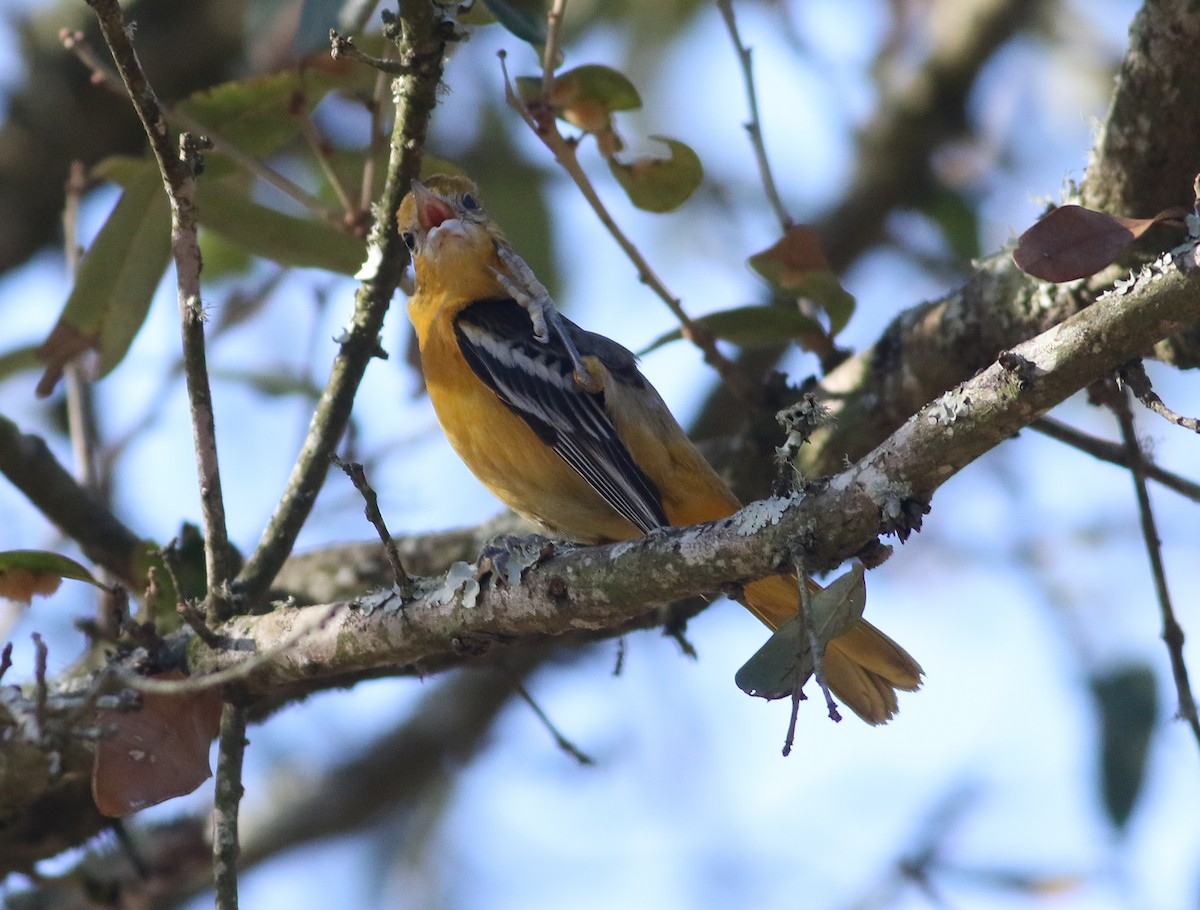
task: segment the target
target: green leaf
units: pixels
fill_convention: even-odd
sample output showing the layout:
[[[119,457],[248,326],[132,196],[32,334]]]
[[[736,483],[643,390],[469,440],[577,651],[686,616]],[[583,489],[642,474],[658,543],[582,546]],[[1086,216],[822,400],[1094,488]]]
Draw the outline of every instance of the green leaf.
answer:
[[[483,4],[489,9],[503,27],[519,38],[535,46],[545,45],[547,36],[547,14],[549,10],[549,3],[544,0],[482,0]]]
[[[802,684],[812,672],[812,655],[807,632],[801,617],[797,615],[780,626],[768,640],[735,675],[735,682],[740,689],[750,695],[772,700],[791,696],[796,684]],[[846,633],[862,618],[866,600],[864,568],[856,563],[849,571],[833,581],[828,587],[814,592],[811,599],[812,623],[818,642],[824,647],[829,641]]]
[[[703,168],[699,158],[693,150],[683,142],[665,137],[653,137],[670,148],[670,157],[665,159],[648,157],[639,158],[628,164],[620,162],[614,157],[608,158],[610,169],[635,206],[646,211],[661,213],[672,211],[682,205],[698,187],[703,177]]]
[[[961,262],[969,262],[981,256],[978,209],[960,192],[943,188],[929,197],[923,207],[925,214],[935,222],[955,257]]]
[[[171,218],[168,201],[155,163],[136,159],[111,159],[97,168],[103,177],[119,173],[124,192],[81,262],[74,286],[55,327],[39,350],[39,357],[48,365],[36,389],[42,398],[52,391],[68,361],[89,349],[99,352],[97,374],[104,377],[122,360],[143,323],[169,258]]]
[[[161,545],[152,540],[143,540],[135,551],[133,558],[133,573],[144,589],[150,591],[150,575],[153,568],[155,582],[152,597],[145,600],[138,609],[137,619],[141,622],[152,621],[159,634],[167,634],[178,628],[182,622],[176,607],[182,601],[197,601],[203,599],[207,591],[206,563],[203,536],[198,526],[184,521],[174,541],[177,552],[176,577],[182,589],[178,591],[163,558]]]
[[[624,74],[612,68],[597,64],[586,64],[555,75],[548,100],[556,115],[582,129],[590,132],[607,127],[611,112],[641,108],[642,101],[636,87]],[[542,90],[542,77],[517,77],[517,91],[524,100],[529,101],[539,96]]]
[[[220,279],[244,275],[252,265],[254,258],[245,248],[228,240],[216,232],[206,229],[200,229],[199,240],[204,268],[204,277],[209,282]]]
[[[1157,690],[1154,674],[1147,666],[1124,667],[1091,679],[1091,688],[1099,714],[1101,741],[1101,787],[1104,804],[1110,819],[1117,828],[1123,828],[1128,820],[1145,780],[1146,763],[1151,736],[1157,716]]]
[[[0,355],[0,380],[39,368],[42,364],[38,356],[39,345],[23,345]]]
[[[316,68],[292,69],[225,83],[196,93],[179,103],[178,110],[195,120],[205,130],[256,157],[266,157],[278,151],[299,135],[297,115],[310,113],[332,89],[366,88],[375,78],[369,67],[357,66],[349,68]],[[209,152],[209,156],[219,156],[218,152]]]
[[[0,597],[28,604],[34,595],[48,595],[55,592],[64,578],[82,581],[104,588],[84,566],[72,559],[53,552],[36,550],[12,550],[0,552]]]
[[[806,299],[823,309],[829,318],[830,326],[829,333],[831,337],[836,335],[846,326],[853,314],[856,306],[856,298],[844,289],[838,277],[831,271],[811,271],[797,282],[793,292],[795,296]]]
[[[803,314],[794,306],[765,306],[749,305],[711,313],[693,320],[709,329],[715,337],[748,348],[776,346],[790,338],[800,337],[813,332],[824,333],[823,328],[813,319]],[[678,329],[661,336],[640,352],[640,357],[666,344],[682,338],[682,331]]]
[[[209,372],[213,378],[244,385],[268,397],[277,397],[298,396],[315,401],[320,398],[323,388],[318,386],[311,378],[287,372],[291,368],[281,365],[272,370],[246,370],[214,368]]]
[[[254,254],[287,266],[319,268],[351,276],[358,270],[366,254],[365,240],[354,236],[324,220],[288,215],[252,201],[244,190],[232,188],[220,180],[201,183],[197,196],[198,214],[201,225]]]

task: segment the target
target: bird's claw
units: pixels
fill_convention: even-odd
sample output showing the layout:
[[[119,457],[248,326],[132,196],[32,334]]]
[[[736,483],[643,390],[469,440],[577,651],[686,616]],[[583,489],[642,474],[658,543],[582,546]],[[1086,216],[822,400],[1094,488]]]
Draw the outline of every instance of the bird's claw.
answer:
[[[480,563],[481,570],[486,571],[489,565],[492,572],[501,580],[510,585],[518,585],[525,570],[534,566],[554,553],[557,546],[556,542],[537,533],[523,537],[505,535],[498,543],[486,545],[481,552]]]
[[[504,243],[496,243],[497,255],[504,269],[491,269],[498,281],[507,293],[528,313],[531,320],[535,339],[542,344],[549,343],[551,329],[557,335],[572,364],[572,375],[576,385],[588,392],[599,392],[602,385],[595,379],[582,359],[562,317],[555,306],[546,289],[538,280],[526,262]]]

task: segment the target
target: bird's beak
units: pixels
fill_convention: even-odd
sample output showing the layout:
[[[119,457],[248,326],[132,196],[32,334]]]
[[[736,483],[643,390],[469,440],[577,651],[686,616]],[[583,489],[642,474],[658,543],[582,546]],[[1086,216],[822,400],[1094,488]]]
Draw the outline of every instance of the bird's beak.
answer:
[[[418,222],[422,230],[426,232],[456,217],[454,212],[448,203],[441,197],[418,181],[414,179],[411,184],[411,190],[416,206]]]

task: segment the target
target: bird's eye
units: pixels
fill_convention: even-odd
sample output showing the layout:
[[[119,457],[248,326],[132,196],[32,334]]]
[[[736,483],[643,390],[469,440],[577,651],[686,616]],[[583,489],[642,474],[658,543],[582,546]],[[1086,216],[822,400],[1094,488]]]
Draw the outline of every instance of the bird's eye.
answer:
[[[468,193],[462,197],[462,204],[464,208],[469,211],[478,209],[479,203],[472,194]]]
[[[416,239],[413,233],[407,231],[402,234],[402,238],[405,244],[410,251],[415,250],[416,243]]]

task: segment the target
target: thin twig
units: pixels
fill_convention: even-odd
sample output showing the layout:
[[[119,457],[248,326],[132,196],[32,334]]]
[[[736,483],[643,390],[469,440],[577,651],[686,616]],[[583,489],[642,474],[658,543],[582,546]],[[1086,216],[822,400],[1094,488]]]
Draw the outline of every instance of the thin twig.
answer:
[[[554,82],[554,71],[557,65],[558,49],[560,32],[565,18],[565,11],[568,0],[555,0],[547,14],[547,35],[543,53],[542,95],[549,98]]]
[[[216,910],[238,910],[238,860],[240,851],[238,820],[240,801],[244,792],[242,774],[246,738],[247,710],[239,701],[226,701],[222,707],[213,815],[213,868]]]
[[[553,112],[544,103],[537,106],[548,108],[535,115],[514,89],[507,70],[505,51],[499,53],[504,80],[506,101],[550,151],[557,162],[573,180],[603,225],[633,264],[641,281],[666,303],[680,324],[682,335],[701,350],[707,363],[715,369],[736,394],[747,402],[754,402],[759,396],[730,360],[721,353],[711,332],[703,325],[692,320],[683,308],[680,299],[673,294],[655,272],[643,254],[618,225],[604,204],[578,160],[577,143],[564,137],[557,126]]]
[[[247,172],[269,184],[316,215],[335,225],[345,226],[341,214],[279,172],[227,140],[222,138],[190,115],[173,108],[161,108],[166,121],[179,128],[209,138],[214,151],[226,157]],[[62,42],[93,74],[93,80],[124,95],[125,90],[120,78],[101,62],[99,58],[86,43],[82,33],[64,30],[61,35]]]
[[[1130,467],[1127,449],[1115,443],[1086,434],[1049,417],[1042,417],[1030,424],[1030,428],[1088,454],[1097,459],[1126,468]],[[1200,484],[1166,470],[1147,459],[1143,452],[1143,468],[1146,478],[1154,481],[1195,502],[1200,502]]]
[[[97,429],[94,404],[91,387],[79,358],[75,358],[66,367],[66,395],[68,426],[75,467],[75,476],[83,488],[95,492],[98,487],[95,454],[97,450]],[[78,219],[80,200],[87,187],[86,170],[82,162],[76,159],[72,164],[66,187],[63,221],[65,263],[68,279],[73,283],[75,279],[81,252],[78,241]]]
[[[1189,724],[1198,744],[1200,744],[1200,719],[1190,685],[1188,673],[1183,654],[1184,634],[1173,610],[1161,553],[1161,542],[1158,534],[1145,480],[1144,455],[1140,441],[1137,437],[1133,414],[1124,390],[1106,384],[1104,403],[1112,410],[1118,421],[1128,456],[1130,472],[1134,482],[1146,552],[1149,559],[1163,624],[1163,638],[1167,646],[1179,701],[1178,715]]]
[[[121,819],[113,819],[110,827],[125,857],[129,862],[138,878],[147,882],[151,877],[153,872],[130,835],[126,826]]]
[[[801,688],[808,678],[803,672],[805,651],[809,651],[812,667],[811,674],[824,694],[830,719],[838,723],[842,719],[825,678],[823,666],[823,647],[813,621],[812,592],[809,582],[809,577],[802,560],[798,558],[795,562],[796,577],[798,582],[798,605],[803,625],[803,633],[797,635],[796,656],[796,675],[793,688],[790,720],[782,754],[787,757],[793,748],[800,701],[807,699]]]
[[[7,642],[0,653],[0,680],[2,680],[7,671],[12,665],[11,657],[13,648],[12,642]]]
[[[311,420],[307,435],[280,502],[253,553],[249,556],[236,582],[240,593],[252,602],[263,596],[290,552],[329,470],[329,459],[347,424],[355,396],[369,361],[380,354],[379,337],[386,311],[408,261],[407,249],[398,236],[395,213],[420,168],[430,115],[436,103],[447,44],[453,36],[441,26],[441,17],[430,2],[403,3],[399,15],[403,28],[398,41],[399,62],[406,68],[396,87],[397,109],[391,137],[391,151],[386,184],[377,207],[378,215],[368,243],[368,260],[359,272],[361,283],[350,327],[342,338],[327,384]]]
[[[163,178],[172,213],[172,252],[176,267],[185,379],[188,394],[204,527],[209,612],[218,618],[229,613],[228,584],[234,573],[235,559],[228,538],[217,455],[213,409],[206,360],[203,310],[200,283],[201,257],[199,248],[195,204],[196,176],[203,143],[186,133],[180,136],[178,151],[173,147],[163,110],[141,67],[130,38],[131,33],[117,0],[87,0],[97,16],[103,34],[130,99],[145,130]]]
[[[1200,419],[1183,416],[1168,408],[1154,390],[1140,358],[1121,368],[1119,375],[1122,380],[1131,390],[1142,405],[1172,423],[1184,428],[1200,434]]]
[[[509,673],[516,691],[524,701],[528,704],[547,731],[551,734],[559,748],[565,752],[583,766],[591,766],[595,764],[594,760],[563,735],[528,691],[515,673]]]
[[[370,104],[369,142],[362,173],[360,191],[359,211],[368,212],[374,192],[376,159],[386,138],[382,129],[381,117],[384,106],[385,93],[392,80],[381,70],[377,73]],[[391,45],[386,45],[385,53],[390,51]]]
[[[378,505],[378,496],[367,480],[363,464],[355,462],[345,462],[334,454],[330,460],[349,477],[364,501],[364,514],[375,529],[383,545],[396,587],[407,596],[412,587],[412,582],[403,565],[397,546],[390,533]]]
[[[801,607],[806,634],[811,649],[812,675],[825,697],[829,719],[839,723],[842,718],[825,677],[823,660],[825,645],[818,636],[814,623],[814,616],[812,606],[812,590],[807,572],[798,567],[797,577]]]
[[[330,162],[326,144],[321,137],[311,116],[307,110],[301,110],[296,116],[301,133],[347,216],[354,214],[354,207],[349,195],[337,173]]]
[[[717,5],[733,43],[740,65],[747,98],[750,119],[744,126],[751,142],[766,197],[778,220],[782,230],[786,231],[794,222],[783,204],[767,157],[752,66],[752,50],[742,43],[733,8],[733,0],[717,0]]]
[[[330,52],[332,59],[348,58],[357,60],[377,70],[381,75],[395,77],[409,75],[411,70],[401,63],[382,57],[376,57],[360,50],[351,38],[342,35],[332,28],[329,33],[331,48]]]
[[[182,597],[177,601],[176,609],[180,617],[206,645],[212,648],[224,647],[228,641],[215,633],[208,625],[202,612]]]
[[[48,688],[46,679],[48,656],[48,648],[39,633],[33,632],[31,636],[35,647],[35,716],[39,738],[43,738],[46,734],[46,708],[48,696]]]

